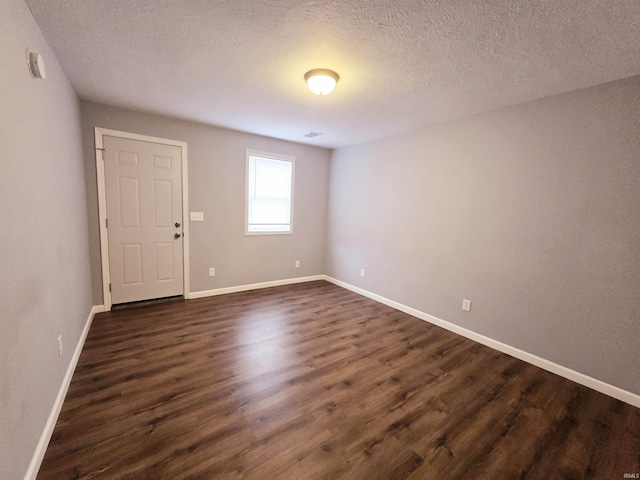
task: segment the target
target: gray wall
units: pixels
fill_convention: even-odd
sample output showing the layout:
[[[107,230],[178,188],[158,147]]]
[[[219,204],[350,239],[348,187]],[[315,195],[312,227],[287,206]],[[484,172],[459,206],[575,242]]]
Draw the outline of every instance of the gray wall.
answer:
[[[3,0],[0,21],[0,222],[2,226],[2,247],[0,251],[0,440],[0,478],[10,480],[23,478],[42,432],[92,304],[91,300],[85,184],[81,140],[79,101],[27,8],[22,0]],[[46,61],[47,80],[34,80],[27,71],[26,48],[41,53]],[[64,350],[62,357],[58,357],[57,336],[63,334]]]
[[[326,232],[326,218],[330,160],[330,150],[179,120],[82,101],[81,104],[90,232],[93,299],[95,304],[102,304],[102,289],[94,146],[94,126],[188,142],[189,194],[190,211],[204,211],[205,222],[190,222],[190,288],[192,292],[324,273],[324,259]],[[295,156],[294,235],[244,236],[245,203],[245,152],[246,148]],[[216,277],[208,277],[208,267],[216,267]],[[302,261],[299,269],[294,268],[295,259]]]
[[[336,150],[332,160],[326,270],[329,275],[640,395],[640,357],[637,353],[640,330],[640,76],[427,128],[421,131]],[[471,313],[461,311],[462,298],[473,300]],[[366,277],[359,278],[360,268],[366,268]]]

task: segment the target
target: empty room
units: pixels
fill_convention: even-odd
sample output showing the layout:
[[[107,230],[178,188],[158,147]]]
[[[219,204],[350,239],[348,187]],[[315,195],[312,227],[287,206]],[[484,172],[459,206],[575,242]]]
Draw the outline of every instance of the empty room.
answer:
[[[0,479],[526,479],[640,479],[640,3],[635,0],[398,0],[194,0],[0,0],[0,219],[3,226],[0,271]]]

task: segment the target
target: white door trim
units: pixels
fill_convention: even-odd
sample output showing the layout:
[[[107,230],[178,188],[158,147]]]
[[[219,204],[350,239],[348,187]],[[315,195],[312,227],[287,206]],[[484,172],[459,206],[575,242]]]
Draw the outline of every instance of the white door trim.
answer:
[[[184,297],[190,299],[189,280],[189,229],[187,148],[187,143],[185,142],[113,130],[99,127],[95,127],[95,142],[99,221],[103,293],[104,307],[106,311],[111,310],[112,303],[111,294],[109,290],[110,278],[108,247],[108,234],[106,226],[107,214],[105,172],[103,154],[103,136],[109,136],[127,139],[150,142],[180,147],[181,151],[182,175],[182,215],[183,237],[183,283]]]

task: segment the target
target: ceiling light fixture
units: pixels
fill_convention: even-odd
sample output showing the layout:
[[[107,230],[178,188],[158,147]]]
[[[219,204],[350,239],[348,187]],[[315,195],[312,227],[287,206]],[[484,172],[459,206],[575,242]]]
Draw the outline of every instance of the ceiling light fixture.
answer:
[[[310,90],[317,95],[327,95],[333,91],[340,76],[334,71],[326,69],[314,69],[307,72],[304,76],[304,78]]]

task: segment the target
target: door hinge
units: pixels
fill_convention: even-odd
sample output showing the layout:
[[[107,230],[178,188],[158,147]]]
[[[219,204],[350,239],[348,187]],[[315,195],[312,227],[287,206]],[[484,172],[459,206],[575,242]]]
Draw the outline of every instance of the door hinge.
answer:
[[[111,289],[111,284],[109,284],[109,292],[113,291]]]
[[[108,218],[105,218],[105,227],[108,228]]]

